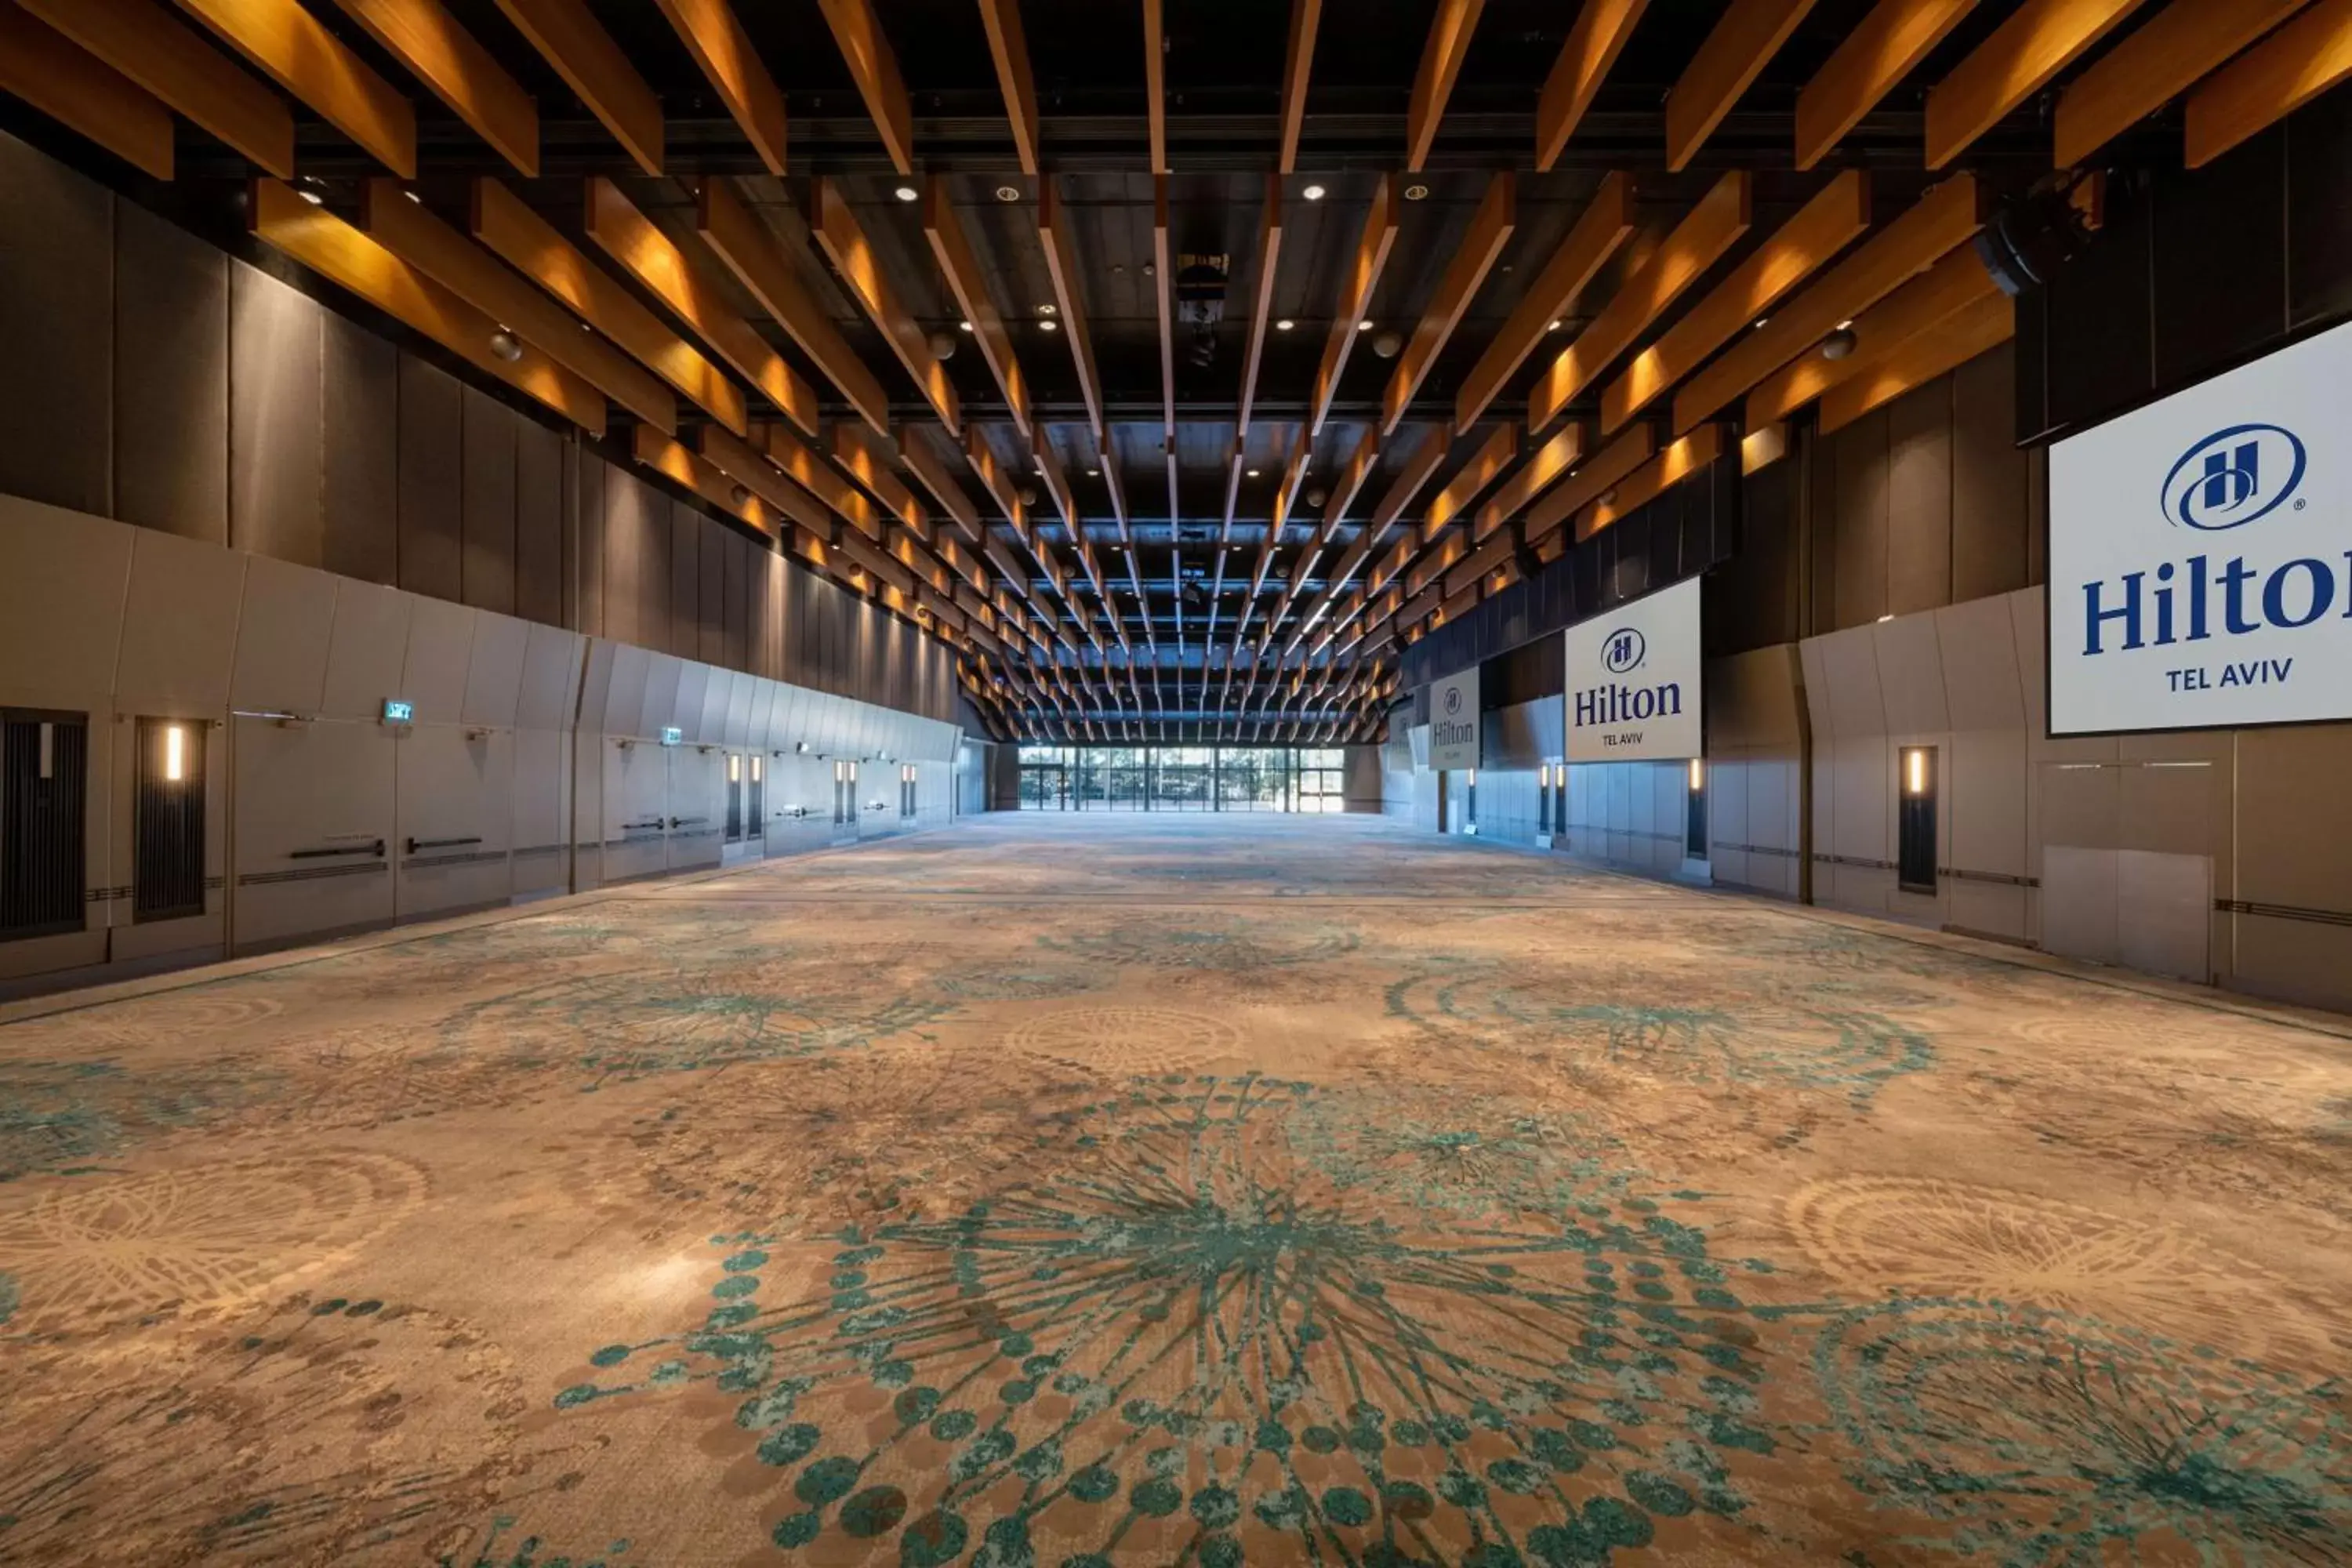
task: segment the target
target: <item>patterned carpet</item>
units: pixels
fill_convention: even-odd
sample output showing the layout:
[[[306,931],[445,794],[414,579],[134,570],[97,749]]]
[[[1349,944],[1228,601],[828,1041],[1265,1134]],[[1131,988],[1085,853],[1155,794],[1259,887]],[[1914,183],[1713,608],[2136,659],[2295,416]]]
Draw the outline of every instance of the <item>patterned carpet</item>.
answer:
[[[0,1563],[161,1565],[198,1562],[637,1568],[772,1562],[1034,1568],[1268,1565],[2352,1563],[2352,1022],[2255,1008],[1938,939],[1611,876],[1365,819],[1016,818],[163,983],[148,994],[0,1026]]]

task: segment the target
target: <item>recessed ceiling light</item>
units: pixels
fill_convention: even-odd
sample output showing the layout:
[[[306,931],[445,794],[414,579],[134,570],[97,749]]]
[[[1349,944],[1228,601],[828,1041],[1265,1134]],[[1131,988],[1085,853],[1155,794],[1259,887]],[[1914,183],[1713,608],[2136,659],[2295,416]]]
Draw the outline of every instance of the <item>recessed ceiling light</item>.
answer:
[[[1086,470],[1087,477],[1092,478],[1098,477],[1099,470],[1094,468],[1090,468]]]
[[[1022,194],[1018,187],[1011,184],[1005,184],[996,187],[995,194],[1000,201],[1008,203],[1019,201]]]
[[[403,193],[411,202],[422,205],[420,196],[413,190],[407,190]]]
[[[1325,187],[1318,183],[1305,187],[1302,193],[1305,199],[1311,202],[1322,200],[1327,193]]]
[[[1047,319],[1040,321],[1039,326],[1042,331],[1050,332],[1058,331],[1058,324],[1055,320]]]
[[[1429,187],[1424,184],[1416,183],[1406,186],[1402,194],[1405,200],[1416,202],[1425,199],[1430,194]]]
[[[901,184],[895,188],[895,195],[901,202],[913,203],[919,199],[919,192],[910,184]]]
[[[1359,331],[1370,331],[1376,325],[1372,320],[1367,319],[1360,322]]]
[[[974,331],[974,325],[969,319],[960,321],[959,325],[961,331],[968,333]]]
[[[1036,307],[1036,314],[1049,318],[1057,314],[1057,308],[1054,303],[1042,303]]]
[[[320,193],[308,189],[303,189],[299,193],[305,201],[315,205],[322,205],[324,198]]]
[[[1760,330],[1766,327],[1769,323],[1769,317],[1757,319],[1753,324],[1754,329]]]
[[[1246,477],[1253,478],[1260,477],[1261,470],[1257,468],[1253,468],[1245,470]]]
[[[1293,330],[1295,323],[1292,319],[1279,319],[1276,323],[1276,331],[1286,331]]]
[[[1556,319],[1549,321],[1546,331],[1556,331],[1561,329],[1565,322],[1561,320]]]
[[[1839,322],[1835,330],[1842,331],[1850,331],[1854,325],[1853,319],[1848,319]]]

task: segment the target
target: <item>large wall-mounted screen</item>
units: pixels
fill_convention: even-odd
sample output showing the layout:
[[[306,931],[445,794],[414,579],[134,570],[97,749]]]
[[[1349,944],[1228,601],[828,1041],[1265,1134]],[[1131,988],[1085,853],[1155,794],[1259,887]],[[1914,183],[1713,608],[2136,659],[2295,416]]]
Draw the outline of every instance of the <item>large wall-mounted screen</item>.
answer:
[[[2049,730],[2054,735],[2248,726],[2352,718],[2352,325],[2317,335],[2053,445],[2050,455]]]

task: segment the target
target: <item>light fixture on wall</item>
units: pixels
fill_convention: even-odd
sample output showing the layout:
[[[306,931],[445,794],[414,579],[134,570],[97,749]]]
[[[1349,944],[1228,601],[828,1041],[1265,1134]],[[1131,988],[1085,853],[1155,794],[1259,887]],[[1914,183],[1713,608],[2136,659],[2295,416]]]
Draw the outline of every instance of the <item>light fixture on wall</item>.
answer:
[[[1927,748],[1913,747],[1903,750],[1903,793],[1909,797],[1922,797],[1928,793],[1930,783],[1929,752]]]
[[[1693,757],[1688,762],[1688,789],[1695,794],[1699,792],[1704,788],[1705,779],[1705,765],[1702,758]]]
[[[1313,202],[1322,200],[1327,193],[1325,187],[1318,184],[1311,184],[1303,188],[1302,195],[1307,201]]]
[[[808,742],[803,740],[795,742],[795,752],[803,754],[809,750]]]
[[[1824,338],[1820,346],[1821,356],[1825,360],[1837,361],[1851,356],[1858,342],[1850,321],[1842,324]]]
[[[740,782],[741,774],[741,759],[740,755],[730,754],[728,759],[728,782],[731,784]]]
[[[171,725],[164,730],[164,776],[167,782],[178,783],[184,780],[186,769],[186,740],[184,729],[178,725]]]
[[[919,194],[916,187],[909,184],[900,184],[895,188],[894,193],[898,199],[904,203],[913,203],[919,199]]]

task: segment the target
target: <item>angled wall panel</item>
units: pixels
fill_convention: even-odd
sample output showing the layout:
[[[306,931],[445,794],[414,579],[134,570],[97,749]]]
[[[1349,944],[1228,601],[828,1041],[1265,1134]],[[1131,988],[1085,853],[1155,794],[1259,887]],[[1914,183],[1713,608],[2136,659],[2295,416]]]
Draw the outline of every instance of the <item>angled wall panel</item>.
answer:
[[[221,250],[127,201],[116,205],[113,354],[114,515],[123,521],[218,543],[227,542],[229,506],[229,259]]]
[[[322,508],[322,313],[318,302],[274,278],[239,262],[229,272],[228,456],[229,490],[228,542],[233,547],[306,565],[321,566],[326,559]]]
[[[99,516],[112,514],[113,196],[14,137],[0,133],[0,210],[7,227],[0,258],[0,365],[10,367],[11,387],[0,399],[0,492]],[[20,379],[37,372],[38,395],[27,395]]]

